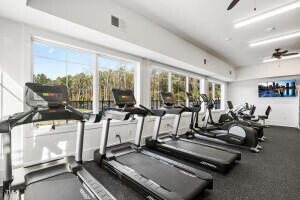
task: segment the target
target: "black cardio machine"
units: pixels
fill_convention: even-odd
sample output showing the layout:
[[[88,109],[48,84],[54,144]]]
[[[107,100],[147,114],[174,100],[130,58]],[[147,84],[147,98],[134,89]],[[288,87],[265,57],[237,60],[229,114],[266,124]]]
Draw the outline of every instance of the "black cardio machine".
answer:
[[[86,114],[80,112],[69,106],[67,90],[66,86],[58,85],[43,85],[35,83],[26,83],[25,103],[30,107],[30,111],[15,114],[4,118],[0,121],[0,133],[4,135],[5,173],[3,187],[3,200],[57,200],[61,199],[68,200],[116,200],[95,178],[93,178],[90,174],[82,165],[82,156],[84,132],[84,128],[85,122],[98,122],[100,119],[98,115]],[[78,120],[77,142],[75,159],[73,156],[24,168],[20,168],[13,171],[11,157],[11,132],[14,127],[35,122],[47,121],[50,120]]]
[[[160,94],[163,101],[166,106],[164,108],[167,114],[175,115],[175,118],[173,126],[173,131],[171,135],[163,136],[159,136],[159,130],[162,118],[162,116],[156,119],[155,126],[153,132],[153,136],[146,139],[146,143],[147,147],[167,153],[172,155],[195,163],[219,172],[226,173],[234,164],[236,160],[240,160],[241,156],[240,152],[235,151],[199,142],[193,139],[188,139],[181,137],[177,134],[182,112],[187,111],[193,113],[194,108],[183,107],[177,108],[175,106],[175,100],[173,94],[168,92],[161,92]]]
[[[159,118],[165,114],[165,110],[150,110],[141,105],[138,107],[135,106],[136,102],[132,90],[125,90],[113,89],[113,96],[118,108],[111,110],[105,111],[99,151],[95,151],[95,160],[97,163],[116,175],[122,180],[132,186],[147,199],[170,200],[190,200],[195,198],[203,191],[207,188],[212,189],[212,176],[209,174],[204,172],[150,152],[145,150],[141,146],[141,139],[144,121],[147,115],[150,115]],[[114,119],[123,120],[127,120],[134,116],[138,118],[135,142],[133,143],[125,143],[107,148],[107,141],[109,133],[110,122]]]
[[[201,128],[198,124],[198,115],[196,118],[195,129],[198,131],[194,133],[194,137],[199,139],[233,146],[237,147],[246,148],[253,152],[259,153],[262,147],[258,143],[258,138],[256,130],[250,127],[244,126],[233,121],[225,123],[220,124],[213,121],[211,110],[214,108],[214,99],[208,99],[207,94],[199,94],[206,106],[206,110],[204,118],[202,120],[204,123]],[[196,114],[199,115],[199,113]]]
[[[245,119],[242,115],[241,117],[242,110],[241,109],[235,112],[233,111],[234,107],[231,101],[227,101],[228,108],[228,112],[226,114],[222,114],[219,119],[219,123],[225,123],[229,121],[235,121],[240,124],[246,126],[248,126],[254,128],[257,132],[258,137],[259,141],[264,141],[267,139],[264,135],[264,126],[261,124],[260,123]],[[253,108],[255,108],[254,106]],[[252,111],[253,113],[253,110]]]
[[[242,113],[241,112],[241,117],[245,120],[249,120],[255,122],[263,121],[261,122],[263,122],[263,126],[266,128],[270,128],[270,126],[266,125],[265,120],[267,120],[269,116],[269,115],[272,110],[271,106],[269,105],[266,110],[264,115],[258,115],[257,118],[255,118],[254,113],[256,109],[256,107],[254,105],[249,108],[249,106],[247,102],[245,105],[247,107],[245,108],[250,110],[249,115]]]

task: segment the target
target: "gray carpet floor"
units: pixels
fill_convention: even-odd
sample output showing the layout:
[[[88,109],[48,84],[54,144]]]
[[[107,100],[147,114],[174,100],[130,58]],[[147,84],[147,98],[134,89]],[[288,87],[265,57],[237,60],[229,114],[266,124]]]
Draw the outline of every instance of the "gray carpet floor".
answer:
[[[259,154],[252,153],[247,150],[238,149],[242,152],[242,160],[234,166],[230,172],[224,175],[197,166],[193,164],[181,161],[181,162],[202,170],[206,171],[212,174],[214,178],[214,189],[211,191],[207,190],[197,199],[216,200],[300,200],[300,134],[297,129],[281,127],[273,127],[265,130],[265,134],[268,138],[267,142],[261,143],[263,149]],[[119,200],[132,200],[143,199],[140,195],[131,188],[125,185],[115,177],[110,175],[107,171],[100,169],[92,162],[84,164],[90,172],[99,180],[100,180],[107,189]],[[178,159],[168,156],[173,159],[179,161]]]
[[[242,160],[228,173],[224,175],[200,167],[193,164],[181,161],[183,163],[208,172],[212,174],[214,178],[214,189],[206,191],[196,199],[217,200],[300,200],[300,134],[297,129],[280,127],[273,127],[265,130],[265,134],[268,138],[267,142],[262,143],[264,149],[258,154],[252,153],[246,150],[240,150],[242,153]],[[143,199],[136,191],[124,184],[118,179],[105,170],[100,168],[93,162],[87,162],[84,166],[119,200],[134,200]],[[175,160],[180,161],[177,158],[169,157]]]

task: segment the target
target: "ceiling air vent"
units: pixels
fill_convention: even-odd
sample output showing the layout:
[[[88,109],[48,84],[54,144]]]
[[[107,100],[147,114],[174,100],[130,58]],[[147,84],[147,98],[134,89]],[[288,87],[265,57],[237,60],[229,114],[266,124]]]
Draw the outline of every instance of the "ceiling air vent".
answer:
[[[122,32],[126,32],[127,27],[127,23],[123,20],[113,15],[111,15],[111,25],[119,30],[124,31]]]
[[[120,24],[119,19],[118,17],[112,15],[111,18],[111,25],[115,26],[115,27],[119,28]]]
[[[207,64],[207,60],[205,58],[204,60],[204,64]]]

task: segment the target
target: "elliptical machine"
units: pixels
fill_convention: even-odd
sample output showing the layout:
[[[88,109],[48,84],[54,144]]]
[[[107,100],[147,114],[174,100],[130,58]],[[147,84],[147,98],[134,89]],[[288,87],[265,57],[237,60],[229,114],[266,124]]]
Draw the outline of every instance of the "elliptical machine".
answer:
[[[238,122],[233,121],[225,123],[218,123],[214,122],[212,116],[211,111],[214,107],[214,99],[208,99],[207,94],[199,94],[206,106],[205,116],[202,120],[204,124],[203,127],[199,127],[198,122],[198,118],[199,112],[196,112],[194,129],[198,131],[193,134],[196,138],[229,145],[249,149],[250,151],[258,153],[262,147],[258,143],[258,138],[256,130],[250,127],[245,126],[237,123]]]
[[[263,142],[267,139],[264,135],[264,126],[261,124],[260,123],[245,119],[241,116],[241,112],[245,109],[244,108],[238,109],[235,111],[234,112],[234,107],[231,101],[227,101],[228,109],[227,113],[226,114],[222,114],[219,119],[219,123],[225,123],[231,121],[235,121],[240,124],[246,126],[254,128],[257,132],[258,137],[259,141]],[[254,109],[252,109],[251,111],[252,113]],[[252,107],[254,108],[256,107]]]

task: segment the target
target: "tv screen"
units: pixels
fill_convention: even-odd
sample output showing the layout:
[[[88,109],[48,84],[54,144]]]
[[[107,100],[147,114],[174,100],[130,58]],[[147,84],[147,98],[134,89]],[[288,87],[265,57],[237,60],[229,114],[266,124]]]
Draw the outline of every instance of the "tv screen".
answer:
[[[296,80],[282,80],[284,81],[280,81],[264,82],[258,83],[258,87],[259,97],[296,97]]]

